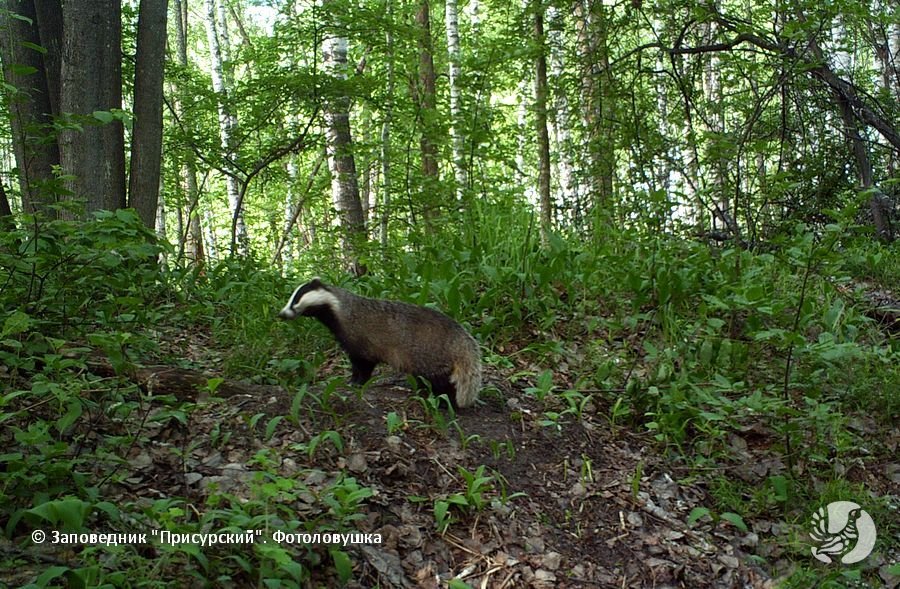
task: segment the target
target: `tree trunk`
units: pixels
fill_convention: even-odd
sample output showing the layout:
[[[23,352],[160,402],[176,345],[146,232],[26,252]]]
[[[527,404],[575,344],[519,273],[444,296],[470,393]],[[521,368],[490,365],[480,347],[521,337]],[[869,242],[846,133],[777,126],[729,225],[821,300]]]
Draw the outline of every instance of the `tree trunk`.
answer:
[[[53,94],[49,85],[53,78],[58,89],[58,70],[54,76],[51,64],[54,58],[58,64],[59,39],[51,39],[53,29],[49,24],[47,32],[39,29],[33,0],[9,0],[0,12],[0,47],[5,81],[16,89],[10,100],[10,118],[13,144],[19,175],[24,211],[31,213],[38,212],[51,217],[56,214],[48,207],[56,201],[60,193],[52,185],[54,167],[60,163],[57,142],[48,140],[53,135],[52,116],[55,112]],[[47,48],[47,44],[53,46],[57,56],[52,58],[50,50],[43,54],[22,44],[29,43]],[[19,18],[13,18],[11,13],[29,19],[31,23]],[[50,0],[43,4],[55,4]]]
[[[122,109],[121,42],[121,3],[117,0],[94,0],[90,2],[67,1],[63,5],[63,42],[60,105],[61,112],[84,125],[81,131],[71,128],[62,129],[59,136],[60,160],[62,171],[72,177],[64,183],[71,195],[66,198],[84,200],[86,212],[124,208],[126,204],[123,122],[109,113]],[[74,214],[69,211],[63,216],[70,217]]]
[[[861,189],[870,193],[869,205],[877,237],[884,241],[892,241],[894,237],[890,214],[885,197],[876,184],[867,146],[860,133],[858,120],[864,120],[860,113],[855,112],[850,96],[846,92],[844,85],[829,80],[837,77],[827,64],[823,51],[814,37],[808,37],[808,47],[814,58],[821,64],[818,74],[828,84],[840,112],[857,165],[857,169]],[[805,14],[798,8],[797,17],[802,22],[806,22]]]
[[[424,203],[425,207],[424,211],[427,221],[435,217],[440,204],[439,198],[435,197],[439,175],[437,155],[437,147],[434,140],[434,121],[436,117],[435,74],[430,24],[430,8],[428,0],[420,0],[416,21],[419,27],[419,77],[418,100],[422,125],[422,132],[420,143],[425,193],[431,195],[432,201]]]
[[[156,223],[161,169],[163,87],[166,37],[167,0],[141,0],[139,9],[134,94],[134,116],[129,191],[130,203],[147,227],[154,228]]]
[[[60,115],[61,71],[63,32],[63,16],[61,0],[40,0],[35,3],[37,27],[40,35],[40,44],[47,52],[43,55],[44,63],[44,70],[50,101],[51,111],[55,117]]]
[[[452,159],[457,199],[461,200],[467,184],[467,177],[464,148],[464,140],[462,131],[463,123],[460,101],[461,100],[459,83],[461,55],[458,22],[457,0],[446,0],[445,7],[445,21],[449,61],[450,120],[451,124],[450,129],[452,151]]]
[[[703,71],[703,88],[707,115],[702,118],[706,138],[707,136],[706,170],[701,172],[701,176],[711,178],[712,182],[711,200],[714,212],[712,227],[714,231],[719,230],[718,221],[722,223],[721,229],[727,230],[736,240],[740,235],[740,227],[736,216],[732,210],[725,184],[726,165],[725,154],[720,142],[724,139],[725,125],[725,110],[723,104],[723,95],[720,78],[721,60],[719,54],[714,52],[700,57],[705,60]],[[703,42],[707,45],[713,44],[716,35],[716,23],[710,22],[703,25]],[[711,4],[717,10],[717,1]]]
[[[384,117],[381,134],[382,188],[380,192],[381,198],[380,221],[380,240],[382,248],[386,248],[388,243],[388,230],[392,191],[390,135],[393,113],[393,97],[395,89],[395,64],[393,26],[393,0],[387,0],[387,14],[388,24],[386,32],[387,60],[387,99],[384,109]]]
[[[576,0],[575,11],[576,27],[582,76],[582,107],[587,143],[588,162],[587,169],[593,207],[601,207],[611,204],[613,193],[613,178],[615,170],[615,157],[612,125],[614,108],[608,44],[608,17],[602,0]]]
[[[342,232],[345,259],[351,271],[358,276],[366,273],[366,267],[360,263],[357,248],[366,238],[365,220],[360,199],[355,160],[353,152],[349,114],[350,100],[348,95],[329,97],[325,107],[326,140],[329,168],[331,172],[332,195],[335,208],[339,215]],[[347,40],[332,33],[323,40],[323,66],[326,73],[336,80],[345,80],[347,73]],[[330,4],[332,0],[327,0],[326,7]]]
[[[12,220],[12,211],[3,183],[0,181],[0,229],[7,231],[14,228],[14,223]]]
[[[842,96],[838,94],[836,99],[855,158],[861,190],[870,191],[869,206],[877,237],[883,241],[889,242],[894,240],[893,229],[891,225],[890,211],[884,195],[875,185],[872,165],[869,157],[868,148],[859,131],[857,120],[848,101]]]
[[[550,165],[549,137],[547,122],[547,65],[543,24],[543,9],[539,0],[535,0],[534,27],[534,36],[537,49],[537,55],[535,61],[535,82],[534,93],[535,97],[534,112],[536,128],[538,153],[538,188],[540,203],[540,224],[542,243],[546,246],[549,242],[549,236],[552,220],[552,207],[550,185],[551,178]]]
[[[562,15],[559,11],[551,7],[550,19],[551,25],[548,34],[548,41],[550,48],[550,72],[556,91],[554,99],[554,110],[555,116],[551,117],[550,122],[555,140],[554,151],[559,154],[558,161],[558,175],[564,211],[568,211],[575,226],[581,228],[582,214],[578,181],[575,175],[574,146],[570,133],[571,123],[569,104],[566,90],[564,60],[564,43]]]
[[[322,165],[326,158],[326,152],[323,150],[318,157],[311,171],[303,192],[296,197],[291,207],[291,218],[286,220],[282,236],[275,248],[272,263],[275,264],[281,256],[283,249],[289,241],[293,241],[293,237],[289,234],[293,231],[299,233],[299,227],[295,228],[298,224],[305,205],[305,201],[313,187],[316,178]],[[307,239],[305,243],[311,243],[313,239]]]
[[[182,179],[185,197],[181,206],[188,205],[182,211],[181,215],[186,221],[186,233],[182,239],[186,242],[186,251],[188,259],[196,265],[202,265],[204,260],[203,232],[200,223],[201,213],[199,209],[199,194],[193,153],[187,152],[182,168]],[[176,28],[176,54],[178,63],[183,67],[187,68],[187,0],[174,0],[174,9]],[[178,91],[174,100],[174,109],[180,119],[184,119],[183,101]]]
[[[654,78],[654,84],[657,95],[657,109],[658,131],[665,144],[662,150],[661,157],[658,157],[654,175],[656,184],[656,189],[661,190],[670,198],[670,188],[673,175],[671,164],[676,156],[669,144],[670,130],[668,121],[669,115],[669,108],[667,92],[667,86],[664,76],[657,74]],[[657,72],[663,72],[665,67],[662,52],[657,55],[655,62],[655,68]],[[655,19],[653,29],[658,32],[663,28],[662,19]]]
[[[282,268],[291,266],[295,256],[295,240],[293,236],[293,226],[298,214],[298,209],[302,204],[295,189],[299,180],[297,161],[298,155],[290,155],[285,163],[288,187],[284,196],[284,216],[282,225],[283,235],[283,242],[277,252],[273,261]]]
[[[156,221],[155,230],[158,237],[163,242],[167,241],[167,228],[165,204],[163,181],[161,175],[157,190],[157,210],[155,216]],[[168,262],[168,250],[163,250],[160,257],[164,264]]]
[[[217,15],[217,0],[205,0],[205,17],[211,64],[211,77],[214,92],[218,95],[219,127],[224,167],[228,172],[226,176],[226,186],[230,211],[236,220],[234,240],[238,245],[239,252],[245,256],[249,250],[248,235],[242,211],[239,207],[240,195],[240,183],[236,175],[237,171],[228,163],[235,159],[234,139],[237,129],[237,118],[232,112],[229,97],[231,91],[230,76],[224,65],[229,48],[227,42],[227,31],[224,27],[224,19]]]

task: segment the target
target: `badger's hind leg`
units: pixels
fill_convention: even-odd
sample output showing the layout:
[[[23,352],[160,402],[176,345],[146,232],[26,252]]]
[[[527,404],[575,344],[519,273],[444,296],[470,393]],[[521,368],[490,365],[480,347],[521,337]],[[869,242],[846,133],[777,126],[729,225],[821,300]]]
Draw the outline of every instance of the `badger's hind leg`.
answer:
[[[350,383],[354,385],[363,385],[369,380],[377,363],[358,357],[351,356],[350,359],[352,369],[351,374]]]
[[[447,395],[450,400],[452,405],[456,407],[455,385],[451,382],[449,374],[438,374],[429,376],[419,375],[415,376],[419,389],[427,391],[430,390],[432,395],[436,397],[443,395]]]

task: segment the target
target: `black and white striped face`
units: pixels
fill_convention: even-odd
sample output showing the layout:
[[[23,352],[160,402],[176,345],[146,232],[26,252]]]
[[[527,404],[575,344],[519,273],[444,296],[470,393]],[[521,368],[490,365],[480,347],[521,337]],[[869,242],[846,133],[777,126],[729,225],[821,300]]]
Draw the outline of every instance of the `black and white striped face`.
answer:
[[[315,315],[315,308],[329,307],[334,312],[340,307],[337,297],[326,289],[318,278],[298,287],[292,294],[284,308],[279,312],[278,317],[287,320],[293,319],[300,315]]]

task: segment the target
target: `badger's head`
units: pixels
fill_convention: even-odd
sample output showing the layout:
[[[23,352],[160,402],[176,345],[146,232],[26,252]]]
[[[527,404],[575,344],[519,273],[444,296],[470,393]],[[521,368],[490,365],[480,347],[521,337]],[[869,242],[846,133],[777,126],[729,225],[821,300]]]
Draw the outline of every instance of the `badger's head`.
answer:
[[[293,319],[300,315],[307,316],[320,316],[323,311],[335,312],[339,307],[339,302],[336,296],[317,277],[312,280],[296,288],[283,309],[279,312],[278,317],[285,320]]]

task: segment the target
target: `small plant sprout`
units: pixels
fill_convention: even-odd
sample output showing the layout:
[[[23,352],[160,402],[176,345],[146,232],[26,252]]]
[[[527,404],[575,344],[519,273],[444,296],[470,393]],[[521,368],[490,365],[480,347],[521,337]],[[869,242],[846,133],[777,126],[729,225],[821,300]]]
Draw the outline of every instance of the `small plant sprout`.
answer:
[[[560,420],[563,414],[558,412],[548,411],[543,413],[543,419],[539,420],[538,422],[540,426],[555,428],[557,432],[562,432],[562,427]]]
[[[458,434],[460,438],[460,444],[463,451],[467,450],[470,443],[474,442],[478,442],[480,440],[480,436],[477,434],[466,435],[465,433],[457,421],[453,421],[452,426],[456,429]]]
[[[388,435],[394,435],[402,430],[406,429],[408,425],[405,419],[400,417],[397,413],[392,411],[388,413],[385,417]]]
[[[577,419],[581,420],[585,408],[592,400],[592,394],[585,395],[578,391],[570,389],[562,393],[561,395],[566,402],[568,406],[563,412],[564,415],[569,414],[574,415]]]
[[[586,454],[582,454],[581,477],[581,482],[594,482],[593,470],[592,469],[592,461],[590,457]]]
[[[538,401],[543,401],[546,396],[552,392],[554,388],[553,381],[553,372],[549,369],[544,371],[537,377],[535,386],[525,388],[525,392],[536,397]]]
[[[424,415],[432,427],[436,430],[442,432],[446,432],[449,428],[451,422],[455,420],[455,412],[447,395],[436,396],[428,394],[424,396],[420,395],[413,398],[422,406]],[[444,416],[443,408],[447,409],[447,417]]]
[[[511,460],[515,458],[515,446],[511,440],[500,441],[496,440],[490,440],[489,444],[492,455],[495,460],[499,460],[505,452],[507,458]]]

